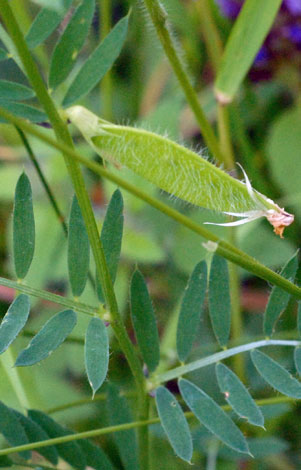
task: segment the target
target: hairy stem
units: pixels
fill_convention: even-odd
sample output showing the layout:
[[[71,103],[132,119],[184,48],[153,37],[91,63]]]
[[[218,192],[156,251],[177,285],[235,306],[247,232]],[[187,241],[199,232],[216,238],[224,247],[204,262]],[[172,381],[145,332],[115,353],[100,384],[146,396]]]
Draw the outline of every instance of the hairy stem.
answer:
[[[192,85],[185,69],[179,57],[171,35],[167,25],[167,15],[164,9],[162,8],[157,0],[144,0],[145,5],[166,55],[180,84],[188,102],[194,114],[199,125],[206,144],[216,159],[221,162],[225,162],[224,154],[220,150],[219,145],[213,130],[203,111],[198,99],[197,94]]]

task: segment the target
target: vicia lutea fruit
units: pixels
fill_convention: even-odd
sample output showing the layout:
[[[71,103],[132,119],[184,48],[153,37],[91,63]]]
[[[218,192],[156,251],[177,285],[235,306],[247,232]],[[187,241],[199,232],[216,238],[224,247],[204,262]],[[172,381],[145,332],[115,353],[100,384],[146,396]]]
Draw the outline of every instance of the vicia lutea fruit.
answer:
[[[243,169],[244,183],[234,178],[195,152],[160,135],[145,130],[127,126],[116,125],[102,119],[82,106],[74,106],[66,110],[67,115],[71,122],[77,127],[94,150],[105,159],[119,167],[125,166],[154,184],[163,190],[192,204],[240,218],[240,220],[219,225],[240,225],[264,216],[274,227],[275,233],[283,237],[283,230],[294,221],[294,217],[265,196],[252,188],[251,184]]]

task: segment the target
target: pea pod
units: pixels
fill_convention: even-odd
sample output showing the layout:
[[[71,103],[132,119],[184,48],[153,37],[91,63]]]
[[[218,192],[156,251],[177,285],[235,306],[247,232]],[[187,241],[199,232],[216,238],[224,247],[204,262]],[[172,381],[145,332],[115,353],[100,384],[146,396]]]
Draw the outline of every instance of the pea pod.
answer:
[[[104,120],[81,106],[74,106],[66,110],[67,116],[71,121],[81,132],[85,138],[98,154],[119,167],[123,165],[156,185],[163,190],[192,204],[241,218],[241,220],[219,225],[239,225],[264,216],[273,225],[275,233],[281,236],[285,227],[293,223],[294,217],[265,196],[253,189],[244,170],[245,183],[232,177],[197,153],[164,137],[145,130],[132,127],[115,125]]]

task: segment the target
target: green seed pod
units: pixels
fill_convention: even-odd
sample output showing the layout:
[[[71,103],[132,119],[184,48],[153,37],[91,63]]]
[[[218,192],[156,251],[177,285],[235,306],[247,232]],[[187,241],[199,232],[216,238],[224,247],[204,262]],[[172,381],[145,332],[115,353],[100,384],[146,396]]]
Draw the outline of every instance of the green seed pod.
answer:
[[[184,147],[164,137],[145,130],[126,126],[115,125],[104,120],[81,106],[75,106],[66,110],[67,116],[80,131],[96,152],[109,161],[119,167],[125,166],[169,193],[195,205],[243,218],[244,219],[220,225],[237,225],[245,223],[260,217],[266,217],[273,226],[275,232],[281,236],[284,228],[293,222],[294,217],[279,207],[271,200],[253,189],[244,170],[245,183],[234,178],[195,152]]]

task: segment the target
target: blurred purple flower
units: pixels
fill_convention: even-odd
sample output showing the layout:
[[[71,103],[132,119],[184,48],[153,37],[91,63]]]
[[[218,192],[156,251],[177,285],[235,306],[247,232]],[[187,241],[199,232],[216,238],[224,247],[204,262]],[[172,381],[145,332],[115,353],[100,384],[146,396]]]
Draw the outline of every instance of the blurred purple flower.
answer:
[[[284,4],[292,15],[297,15],[301,14],[301,1],[299,0],[284,0]]]
[[[301,0],[283,0],[280,11],[269,34],[266,39],[264,44],[258,53],[254,61],[253,67],[250,71],[249,76],[253,81],[257,81],[269,79],[273,74],[285,61],[289,60],[291,63],[300,64],[301,36]],[[238,15],[245,0],[215,0],[216,4],[220,7],[221,14],[233,21]]]
[[[240,9],[241,9],[242,3],[240,0],[216,0],[216,2],[220,7],[221,11],[224,15],[225,16],[231,19],[235,19],[239,13]]]

